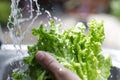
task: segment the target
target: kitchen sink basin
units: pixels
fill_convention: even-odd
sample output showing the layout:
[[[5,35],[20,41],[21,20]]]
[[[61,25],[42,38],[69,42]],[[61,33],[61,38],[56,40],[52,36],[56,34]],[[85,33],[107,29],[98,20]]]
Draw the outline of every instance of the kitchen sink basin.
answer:
[[[13,70],[18,68],[21,67],[21,68],[27,66],[23,64],[22,60],[26,55],[27,57],[27,51],[20,51],[23,53],[21,53],[16,50],[0,50],[0,80],[13,80],[11,79],[10,78],[11,74],[13,71]]]
[[[27,67],[27,65],[24,65],[22,61],[22,60],[26,55],[27,57],[27,50],[23,50],[22,53],[20,53],[15,50],[0,50],[0,80],[13,80],[10,78],[11,74],[15,71],[13,70],[17,70]],[[103,52],[107,53],[111,53],[110,54],[112,57],[113,66],[111,68],[111,74],[108,80],[120,80],[120,66],[119,68],[120,64],[120,58],[119,60],[120,56],[115,54],[120,54],[119,51],[120,53],[120,51],[113,50],[109,49],[103,49]],[[118,57],[118,61],[117,59]]]

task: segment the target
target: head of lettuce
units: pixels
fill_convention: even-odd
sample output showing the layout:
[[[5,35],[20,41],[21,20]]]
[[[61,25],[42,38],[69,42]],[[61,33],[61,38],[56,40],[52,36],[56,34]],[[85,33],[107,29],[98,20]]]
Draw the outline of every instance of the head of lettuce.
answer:
[[[99,53],[102,51],[101,46],[104,39],[104,31],[103,22],[97,22],[97,21],[93,19],[88,24],[89,28],[87,32],[85,32],[85,28],[83,24],[79,24],[67,30],[64,30],[62,33],[60,29],[60,24],[55,24],[55,21],[51,21],[51,23],[49,29],[44,28],[44,26],[42,23],[38,29],[34,29],[33,28],[32,33],[34,36],[38,36],[38,42],[32,46],[28,46],[28,50],[29,56],[24,58],[24,63],[28,65],[28,68],[22,71],[18,71],[13,73],[12,75],[15,80],[55,80],[54,78],[49,71],[46,70],[42,67],[39,64],[35,59],[35,54],[40,50],[49,52],[52,56],[58,60],[60,64],[69,69],[75,73],[83,80],[107,80],[110,74],[111,62],[110,56],[106,57]]]

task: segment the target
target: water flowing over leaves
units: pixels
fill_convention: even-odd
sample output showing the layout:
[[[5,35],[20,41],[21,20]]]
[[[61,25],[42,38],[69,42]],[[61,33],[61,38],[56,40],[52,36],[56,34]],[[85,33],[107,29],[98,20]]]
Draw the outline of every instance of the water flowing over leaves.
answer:
[[[29,80],[55,80],[53,75],[48,71],[47,71],[42,67],[39,64],[35,59],[35,55],[37,51],[41,50],[46,51],[48,52],[58,60],[60,64],[64,65],[65,67],[69,69],[75,73],[83,80],[107,80],[110,74],[111,61],[110,57],[106,57],[99,53],[102,51],[101,46],[104,39],[104,31],[103,22],[98,22],[94,19],[88,23],[89,29],[87,33],[85,30],[85,28],[83,24],[82,23],[62,32],[59,29],[60,25],[55,23],[54,21],[51,21],[50,27],[49,29],[45,29],[43,24],[42,23],[38,29],[33,29],[32,32],[33,35],[38,37],[38,41],[35,45],[31,46],[28,46],[28,50],[29,56],[25,58],[24,59],[25,64],[28,64],[28,69],[23,72],[19,73],[14,73],[13,76],[15,79],[16,80],[28,80],[29,77]]]

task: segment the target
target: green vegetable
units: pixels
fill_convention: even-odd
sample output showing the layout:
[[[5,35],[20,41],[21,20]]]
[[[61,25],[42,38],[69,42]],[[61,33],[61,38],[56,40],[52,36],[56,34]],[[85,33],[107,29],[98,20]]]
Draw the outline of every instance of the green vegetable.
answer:
[[[96,20],[92,20],[92,21],[88,23],[89,29],[87,33],[85,32],[85,28],[83,24],[81,26],[80,24],[76,26],[62,32],[59,30],[60,24],[55,24],[55,22],[51,20],[50,29],[45,29],[43,24],[41,25],[40,25],[39,29],[34,29],[33,28],[32,33],[34,36],[38,36],[38,43],[32,46],[28,46],[28,50],[29,56],[25,58],[24,59],[25,64],[28,64],[28,69],[24,70],[24,72],[22,73],[14,73],[13,78],[15,78],[15,80],[55,80],[53,75],[48,71],[47,71],[42,67],[39,64],[35,59],[35,55],[37,51],[41,50],[49,52],[52,56],[53,56],[63,65],[67,68],[71,70],[75,73],[83,80],[107,80],[110,74],[111,62],[111,61],[110,57],[106,57],[101,54],[100,53],[102,49],[101,48],[102,43],[104,39],[104,33],[103,22],[98,23]]]

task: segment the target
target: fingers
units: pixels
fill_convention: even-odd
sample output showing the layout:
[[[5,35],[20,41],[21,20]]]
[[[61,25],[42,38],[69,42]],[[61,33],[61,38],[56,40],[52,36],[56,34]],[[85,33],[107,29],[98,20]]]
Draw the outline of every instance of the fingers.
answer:
[[[37,56],[35,56],[37,60],[40,64],[41,65],[45,67],[47,69],[53,73],[56,79],[57,80],[80,80],[80,79],[77,75],[73,73],[69,70],[65,68],[59,63],[58,64],[57,60],[52,57],[52,56],[47,53],[43,51],[39,51],[36,55]]]
[[[36,55],[37,56],[35,56],[37,60],[40,64],[41,65],[45,67],[47,69],[55,74],[59,69],[63,67],[63,66],[59,64],[56,60],[56,58],[55,60],[52,56],[47,53],[43,51],[39,51]]]

